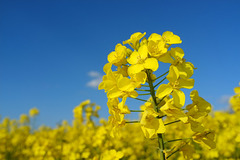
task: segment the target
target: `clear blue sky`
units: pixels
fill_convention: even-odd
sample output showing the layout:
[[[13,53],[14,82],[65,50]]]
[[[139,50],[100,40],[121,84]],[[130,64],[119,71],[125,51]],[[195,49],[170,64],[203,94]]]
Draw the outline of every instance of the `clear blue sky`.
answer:
[[[233,89],[240,80],[240,53],[239,49],[240,25],[240,1],[236,0],[226,1],[222,0],[184,1],[174,0],[170,1],[164,0],[140,1],[142,0],[120,1],[115,0],[89,1],[78,0],[74,1],[49,1],[45,0],[37,1],[14,1],[0,0],[0,113],[2,117],[18,118],[21,113],[28,113],[29,108],[36,107],[40,109],[39,123],[53,126],[64,119],[71,121],[73,108],[85,99],[89,99],[102,106],[101,115],[107,119],[108,113],[106,103],[107,99],[104,91],[99,91],[95,88],[86,85],[95,78],[93,73],[103,74],[102,67],[107,61],[107,55],[114,49],[116,44],[128,39],[133,32],[147,32],[148,37],[152,32],[161,34],[165,31],[171,31],[180,36],[183,42],[180,46],[185,52],[185,58],[190,61],[198,68],[195,72],[195,89],[217,109],[227,109],[226,97],[234,94]],[[88,75],[92,71],[92,77]]]

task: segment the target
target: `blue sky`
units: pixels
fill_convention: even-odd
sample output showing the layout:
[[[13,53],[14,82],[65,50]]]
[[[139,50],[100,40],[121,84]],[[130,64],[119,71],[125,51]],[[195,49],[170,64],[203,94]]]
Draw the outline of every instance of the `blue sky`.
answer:
[[[171,31],[180,36],[183,42],[180,46],[185,52],[185,58],[198,68],[194,74],[196,90],[217,109],[227,109],[226,101],[229,96],[234,94],[233,89],[240,82],[240,55],[239,51],[240,23],[240,2],[236,0],[226,1],[221,0],[201,1],[179,1],[175,0],[169,1],[143,1],[139,0],[125,1],[108,0],[98,1],[83,1],[79,0],[73,1],[24,1],[13,1],[1,0],[0,5],[0,113],[2,117],[18,118],[21,113],[28,113],[29,108],[36,107],[41,111],[37,122],[52,126],[64,119],[72,121],[72,109],[82,101],[88,99],[102,106],[101,116],[107,118],[108,114],[106,103],[107,99],[104,91],[99,91],[95,88],[87,85],[93,80],[103,75],[102,67],[107,61],[107,55],[114,50],[116,44],[128,39],[133,32],[147,32],[147,38],[152,32],[161,34],[165,31]]]

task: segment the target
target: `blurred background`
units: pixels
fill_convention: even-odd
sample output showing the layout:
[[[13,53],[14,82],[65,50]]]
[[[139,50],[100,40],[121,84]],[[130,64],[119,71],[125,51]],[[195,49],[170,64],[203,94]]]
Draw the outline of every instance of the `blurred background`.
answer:
[[[0,117],[18,118],[20,114],[27,113],[30,108],[37,107],[40,111],[37,123],[53,126],[65,119],[71,122],[73,108],[84,100],[89,99],[101,106],[100,117],[108,118],[107,98],[103,90],[99,91],[97,87],[101,80],[104,73],[102,69],[107,62],[107,55],[114,50],[116,44],[128,39],[134,32],[146,32],[146,38],[152,33],[161,34],[165,31],[171,31],[182,38],[183,44],[173,46],[180,47],[184,50],[186,60],[192,62],[198,69],[194,72],[195,85],[194,89],[198,90],[200,95],[213,105],[214,110],[228,110],[228,98],[234,94],[233,88],[237,86],[240,80],[240,55],[239,51],[240,23],[240,1],[235,0],[227,1],[215,0],[209,1],[205,0],[201,1],[179,1],[175,0],[169,1],[164,0],[160,1],[154,0],[150,1],[136,0],[126,1],[107,0],[99,1],[84,1],[78,0],[66,1],[49,1],[45,0],[37,1],[24,0],[20,1],[12,0],[13,1],[0,0]],[[139,108],[140,103],[129,102],[130,108]],[[186,92],[188,97],[191,90]]]

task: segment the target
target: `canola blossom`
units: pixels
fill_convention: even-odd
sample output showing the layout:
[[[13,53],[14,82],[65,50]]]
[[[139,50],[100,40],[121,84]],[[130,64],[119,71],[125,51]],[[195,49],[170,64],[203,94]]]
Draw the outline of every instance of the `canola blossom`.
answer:
[[[215,143],[214,141],[215,133],[212,129],[205,126],[204,123],[208,114],[211,110],[211,104],[198,95],[198,91],[194,90],[189,94],[193,104],[185,105],[185,94],[181,89],[192,89],[194,86],[194,79],[191,78],[194,72],[195,67],[192,63],[183,58],[185,54],[182,48],[173,46],[183,43],[180,37],[169,31],[165,31],[162,35],[155,33],[151,34],[148,39],[145,37],[146,33],[137,32],[131,35],[129,39],[116,45],[115,50],[108,55],[108,62],[104,67],[105,74],[103,80],[99,86],[99,90],[104,89],[107,95],[109,112],[110,113],[109,122],[112,127],[111,134],[114,138],[121,134],[119,130],[130,123],[139,123],[145,137],[151,139],[157,139],[158,145],[156,152],[159,152],[159,159],[164,160],[169,158],[183,148],[189,148],[193,146],[192,141],[199,143],[204,142],[211,148],[215,148]],[[185,125],[184,127],[190,126],[192,134],[188,137],[191,141],[181,140],[183,144],[177,147],[173,146],[168,149],[168,144],[164,142],[169,140],[165,138],[168,131],[167,126],[176,123],[181,123]],[[138,111],[142,113],[139,121],[128,121],[124,118],[125,114],[129,114],[132,112],[126,104],[127,98],[132,98],[145,102],[144,106],[140,108],[134,108],[134,112]],[[161,75],[157,75],[160,66],[170,64],[170,68]],[[143,95],[148,95],[151,97],[147,99],[139,98]],[[189,153],[187,158],[192,158]],[[137,106],[129,106],[132,108]],[[187,138],[185,137],[177,137],[180,138]],[[168,82],[164,83],[166,79]],[[139,92],[145,92],[144,94]]]
[[[229,103],[230,103],[232,108],[235,112],[239,112],[240,110],[240,86],[239,87],[235,87],[234,89],[235,95],[230,98]],[[240,83],[238,84],[240,85]]]

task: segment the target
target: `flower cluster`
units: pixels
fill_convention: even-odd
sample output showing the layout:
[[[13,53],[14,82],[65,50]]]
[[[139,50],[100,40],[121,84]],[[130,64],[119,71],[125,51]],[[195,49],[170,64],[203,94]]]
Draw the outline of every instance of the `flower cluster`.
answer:
[[[196,90],[193,90],[190,95],[192,103],[183,108],[185,105],[185,94],[181,89],[192,89],[194,85],[194,79],[191,78],[194,72],[195,67],[191,62],[187,62],[184,58],[184,51],[179,47],[172,47],[172,45],[182,43],[180,37],[167,30],[161,35],[154,33],[147,38],[145,37],[146,33],[142,33],[138,32],[131,35],[130,39],[116,45],[115,50],[108,55],[108,62],[103,69],[106,74],[103,78],[103,80],[99,86],[99,89],[104,89],[107,94],[108,100],[107,104],[111,115],[108,120],[112,126],[112,136],[118,135],[118,130],[127,123],[134,123],[139,122],[142,130],[146,138],[158,138],[160,154],[160,159],[164,159],[168,157],[165,155],[164,142],[163,136],[166,131],[166,126],[174,123],[181,122],[186,125],[190,125],[193,132],[195,132],[191,137],[197,142],[204,142],[212,148],[216,147],[213,143],[214,137],[214,132],[204,127],[203,122],[205,118],[211,110],[211,105],[200,96]],[[126,104],[127,97],[146,102],[141,108],[141,110],[130,110]],[[143,112],[140,121],[126,121],[124,118],[125,114],[129,114],[134,111],[135,112]],[[165,64],[170,64],[168,71],[157,77],[156,75],[160,65],[161,66]],[[147,100],[138,97],[149,94],[150,98]],[[163,84],[164,80],[168,80],[168,84]],[[174,121],[166,123],[168,118]],[[159,82],[156,81],[161,78],[163,79]],[[186,146],[183,145],[176,150]],[[147,92],[143,94],[138,92]],[[189,143],[184,144],[189,146]]]
[[[229,102],[232,108],[235,112],[239,112],[240,110],[240,87],[235,87],[234,89],[235,95],[231,97]],[[240,86],[240,83],[239,84]]]

